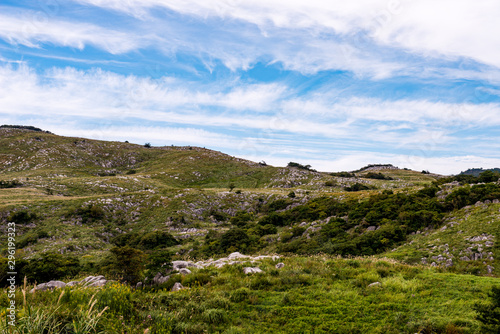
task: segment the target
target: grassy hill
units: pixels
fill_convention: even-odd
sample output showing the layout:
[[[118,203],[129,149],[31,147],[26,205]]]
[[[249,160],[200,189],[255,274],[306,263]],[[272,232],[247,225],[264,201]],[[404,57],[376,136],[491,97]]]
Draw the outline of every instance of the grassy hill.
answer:
[[[352,172],[318,172],[305,168],[268,166],[199,147],[147,147],[139,145],[59,136],[35,129],[0,127],[0,227],[7,236],[7,222],[16,222],[16,256],[19,275],[26,275],[29,284],[49,279],[69,279],[101,274],[119,281],[122,277],[113,265],[113,249],[128,249],[142,256],[141,280],[158,272],[151,266],[160,255],[166,260],[203,260],[221,257],[237,251],[247,254],[280,254],[286,268],[274,270],[275,261],[264,261],[261,266],[265,273],[249,276],[242,274],[243,263],[229,268],[195,270],[189,275],[175,275],[162,287],[170,289],[176,280],[191,288],[175,294],[161,290],[131,290],[126,284],[97,289],[100,310],[111,307],[100,326],[110,333],[161,332],[158,323],[176,333],[222,332],[227,333],[271,332],[406,333],[477,333],[480,329],[473,307],[498,280],[500,251],[497,241],[500,233],[500,184],[495,181],[483,184],[473,176],[460,179],[402,169],[389,165],[371,165]],[[55,321],[70,324],[80,309],[84,311],[93,290],[68,289]],[[52,291],[27,298],[34,308],[44,310],[57,296]],[[6,277],[7,238],[0,240],[0,275]],[[127,299],[128,311],[112,303],[114,297]],[[113,320],[120,317],[131,318],[122,325]],[[20,294],[19,305],[25,302]]]

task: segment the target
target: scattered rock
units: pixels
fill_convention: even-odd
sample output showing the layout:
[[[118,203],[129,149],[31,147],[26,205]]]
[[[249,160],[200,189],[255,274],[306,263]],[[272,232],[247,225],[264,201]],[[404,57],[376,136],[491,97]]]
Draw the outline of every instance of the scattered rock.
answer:
[[[191,274],[191,271],[189,269],[185,268],[181,268],[179,271],[180,274],[184,275]]]
[[[238,252],[235,252],[231,253],[228,257],[229,260],[233,260],[245,258],[249,258],[251,256],[244,255]]]
[[[176,282],[172,288],[171,291],[173,292],[178,291],[184,289],[183,285],[181,283],[177,282]]]
[[[368,285],[368,287],[371,287],[379,286],[383,285],[379,282],[374,282]]]
[[[66,285],[67,284],[61,281],[48,281],[50,282],[40,284],[34,287],[30,292],[32,293],[36,291],[41,291],[52,290],[56,288],[64,288]]]
[[[285,266],[284,263],[279,263],[275,265],[276,269],[280,269],[284,267]]]
[[[494,269],[494,267],[489,265],[487,265],[487,270],[488,274],[492,274]]]
[[[172,261],[173,270],[178,270],[183,268],[192,267],[199,268],[199,266],[191,262],[185,261]]]
[[[243,270],[245,274],[250,274],[263,272],[260,268],[256,267],[247,267],[243,268]]]
[[[142,282],[138,282],[136,285],[136,288],[139,289],[143,287],[143,283]]]

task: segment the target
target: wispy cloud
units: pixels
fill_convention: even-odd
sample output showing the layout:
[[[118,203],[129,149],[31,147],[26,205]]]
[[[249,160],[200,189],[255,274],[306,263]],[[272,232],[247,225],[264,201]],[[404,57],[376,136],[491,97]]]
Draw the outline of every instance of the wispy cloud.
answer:
[[[296,33],[300,31],[305,32],[319,42],[323,34],[329,32],[349,37],[352,46],[363,44],[365,39],[371,39],[377,43],[393,47],[401,47],[408,50],[426,53],[436,53],[453,57],[465,57],[496,66],[500,66],[500,35],[491,32],[498,30],[498,14],[500,10],[500,3],[493,1],[472,2],[465,0],[444,0],[437,3],[432,0],[413,1],[409,0],[388,1],[384,0],[377,1],[363,0],[354,2],[311,0],[306,2],[297,0],[276,0],[270,1],[258,0],[253,2],[214,0],[189,0],[185,1],[163,0],[133,0],[124,2],[115,0],[78,0],[80,2],[121,11],[142,17],[152,15],[151,8],[165,8],[183,14],[201,18],[214,17],[225,19],[229,18],[257,25],[265,36],[271,36],[274,29],[286,29]]]
[[[44,43],[48,43],[68,47],[76,48],[81,50],[87,45],[91,45],[104,50],[113,54],[118,54],[135,50],[145,45],[144,40],[140,40],[131,34],[120,31],[105,29],[95,25],[87,23],[77,23],[53,18],[44,20],[38,19],[37,12],[26,10],[17,11],[14,13],[6,7],[0,7],[0,38],[14,44],[19,44],[34,48],[39,48]]]
[[[67,123],[66,130],[61,131],[61,125],[55,126],[59,133],[70,135],[84,133],[98,137],[144,141],[153,141],[157,144],[179,143],[208,146],[248,155],[248,148],[259,153],[255,157],[273,152],[272,156],[281,156],[288,150],[290,155],[295,151],[305,158],[312,158],[312,153],[324,156],[323,149],[340,154],[347,151],[367,157],[379,154],[358,152],[393,151],[391,157],[404,156],[420,156],[427,162],[451,148],[474,142],[491,133],[491,128],[499,125],[500,106],[496,104],[450,104],[420,100],[386,100],[351,97],[339,99],[335,94],[313,92],[299,97],[293,89],[283,84],[250,84],[240,80],[225,81],[207,85],[166,77],[157,80],[121,75],[100,70],[83,71],[70,68],[55,69],[39,74],[26,65],[5,65],[0,68],[0,118],[11,123],[20,119],[33,119],[48,125],[53,118]],[[469,128],[483,133],[472,133],[467,138],[455,135],[455,131]],[[462,152],[470,155],[482,153],[476,149],[468,150],[462,146]]]

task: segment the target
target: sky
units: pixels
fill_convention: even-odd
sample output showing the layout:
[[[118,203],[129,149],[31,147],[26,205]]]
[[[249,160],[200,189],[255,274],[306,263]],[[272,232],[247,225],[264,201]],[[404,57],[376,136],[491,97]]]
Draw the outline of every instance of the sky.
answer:
[[[471,168],[500,167],[500,4],[497,0],[359,0],[355,1],[333,0],[54,0],[20,1],[0,0],[0,124],[33,125],[60,135],[129,142],[156,146],[179,145],[206,147],[235,156],[283,167],[291,161],[307,164],[320,171],[355,170],[368,164],[389,163],[399,167],[450,175]]]

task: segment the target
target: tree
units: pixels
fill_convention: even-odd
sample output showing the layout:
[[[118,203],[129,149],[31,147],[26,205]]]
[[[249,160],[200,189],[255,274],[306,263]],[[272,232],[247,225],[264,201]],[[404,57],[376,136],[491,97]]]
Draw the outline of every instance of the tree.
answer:
[[[146,148],[151,148],[151,144],[148,142],[149,143],[145,143],[144,146]]]
[[[104,267],[111,275],[131,284],[136,284],[141,278],[145,267],[144,263],[146,257],[145,253],[137,249],[127,246],[122,247],[113,247],[110,251],[110,255],[107,260],[108,264]]]
[[[232,183],[229,183],[228,187],[230,192],[235,188],[235,184],[231,182]]]
[[[165,250],[157,251],[149,254],[147,263],[146,268],[148,271],[148,277],[152,278],[159,272],[165,274],[166,270],[171,268],[171,260],[172,252]]]
[[[484,183],[495,182],[499,179],[499,175],[490,170],[486,170],[479,175],[478,181]]]

